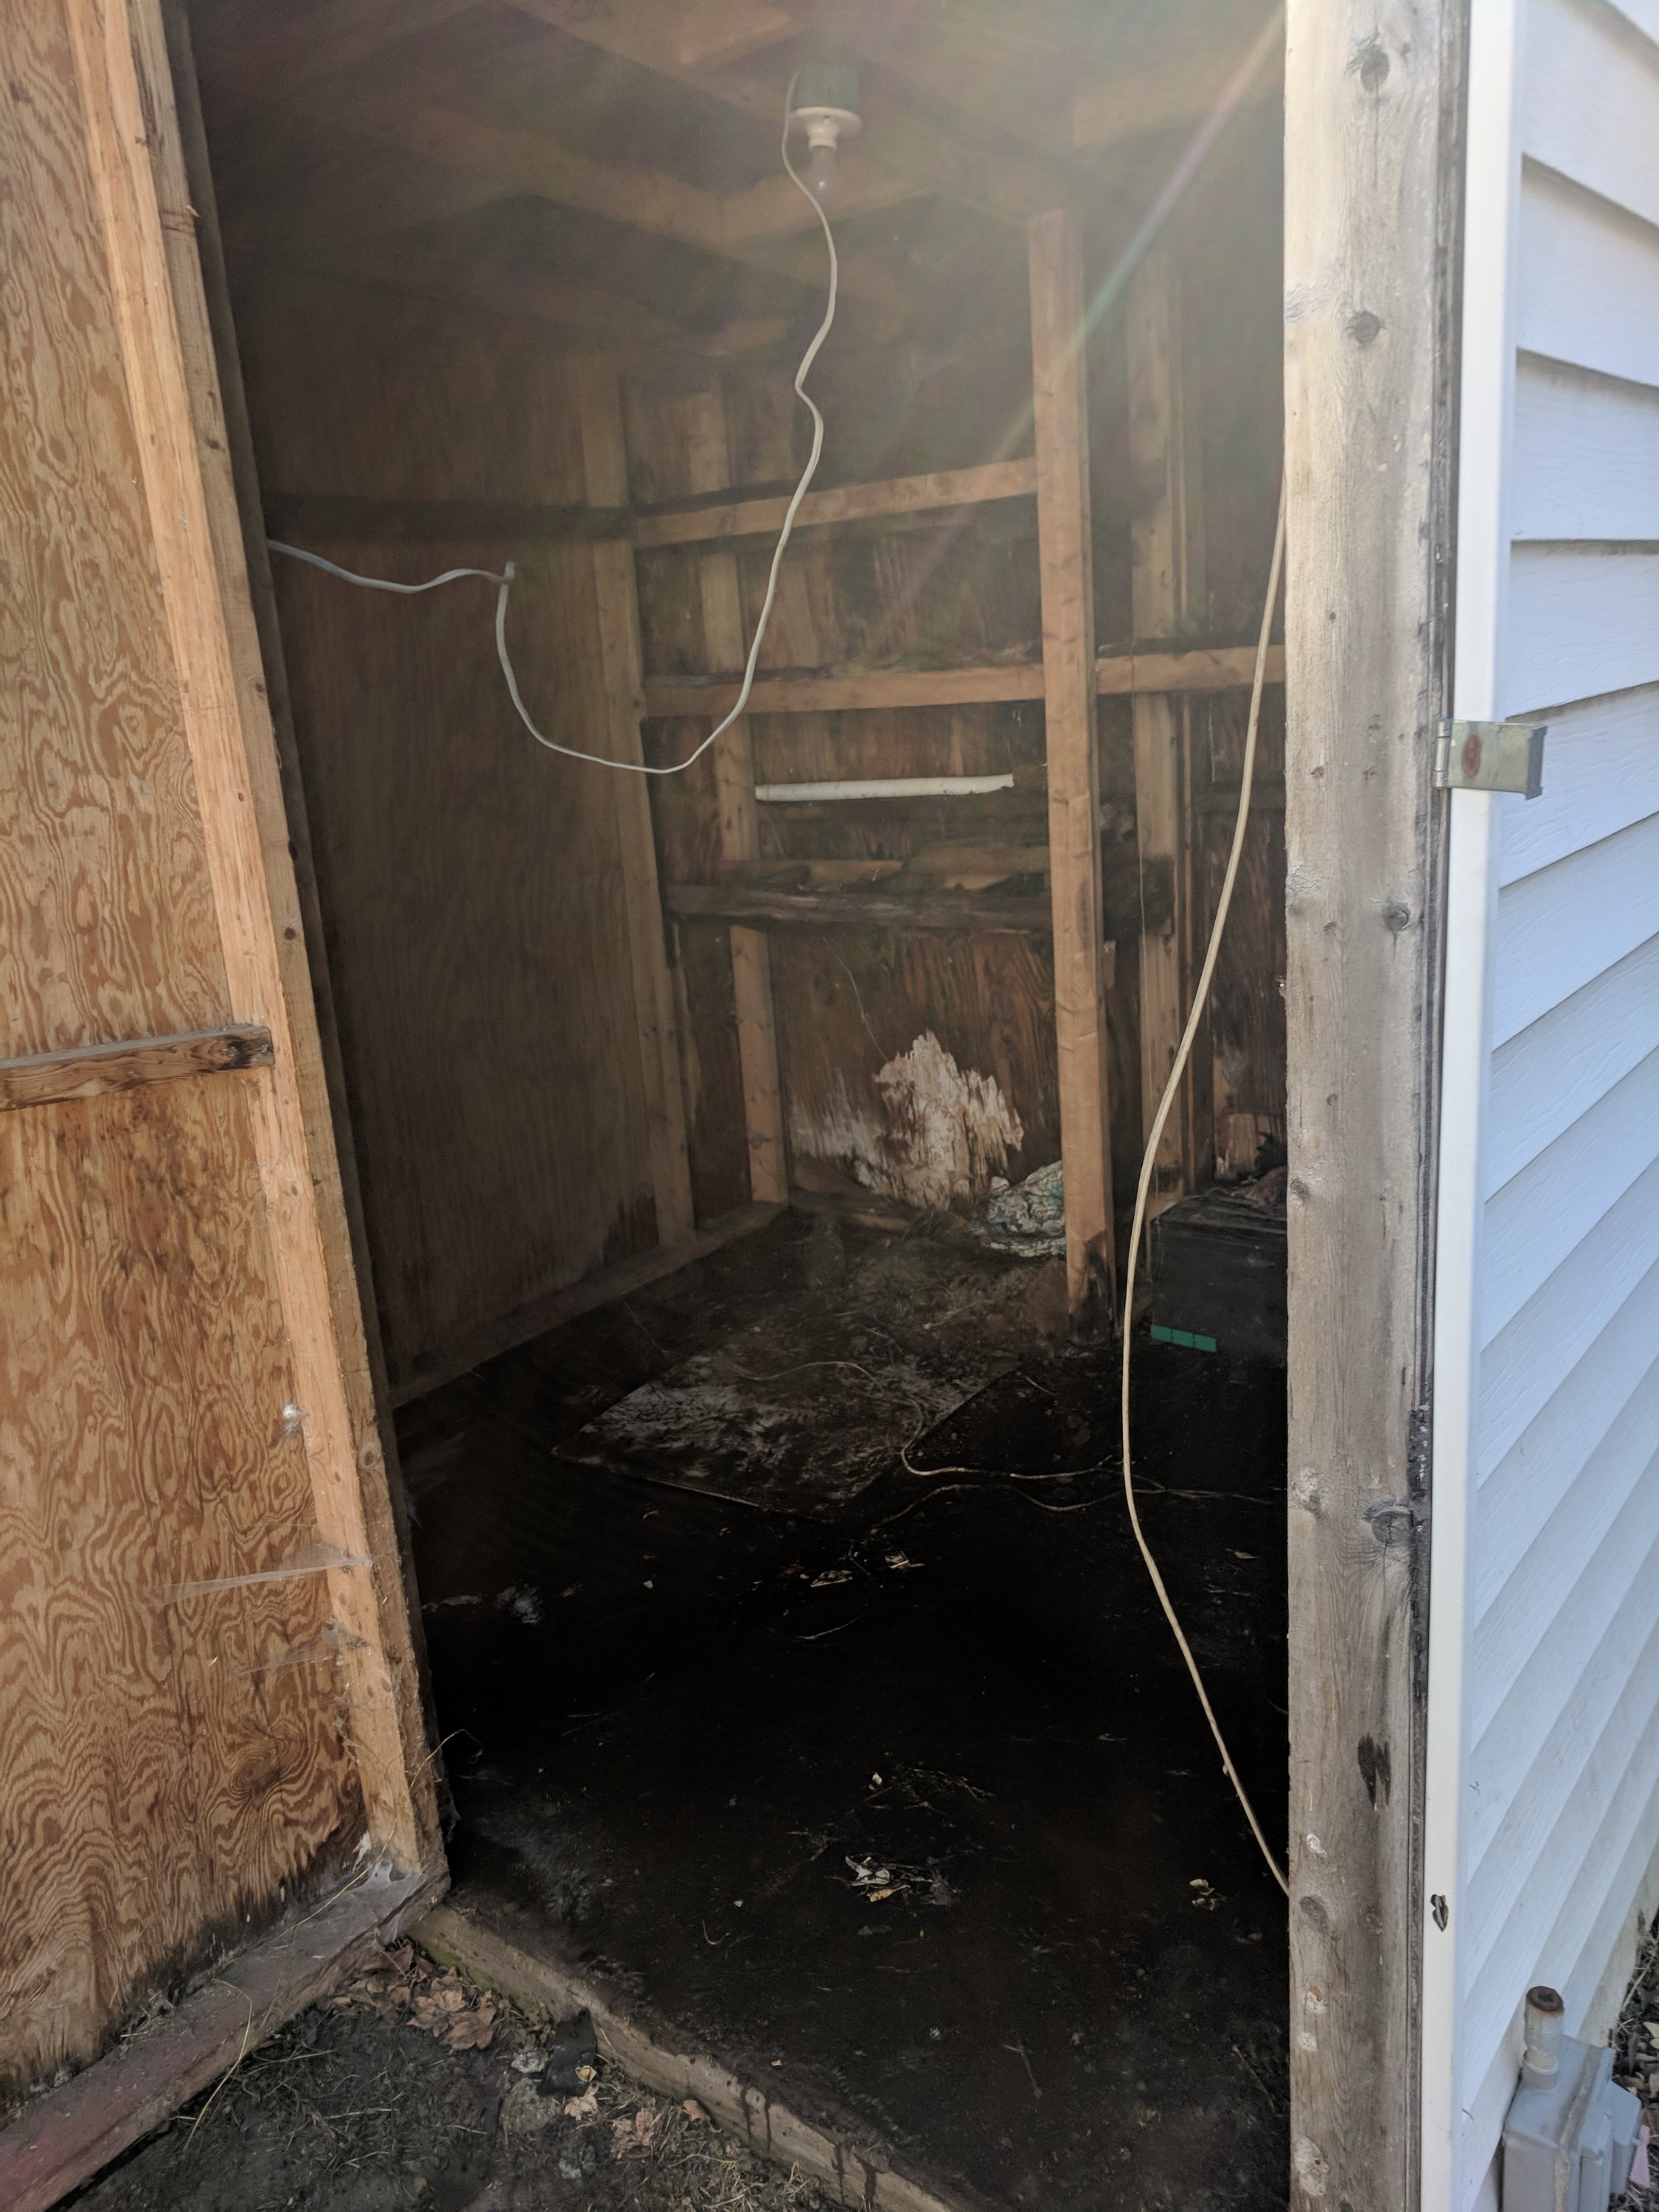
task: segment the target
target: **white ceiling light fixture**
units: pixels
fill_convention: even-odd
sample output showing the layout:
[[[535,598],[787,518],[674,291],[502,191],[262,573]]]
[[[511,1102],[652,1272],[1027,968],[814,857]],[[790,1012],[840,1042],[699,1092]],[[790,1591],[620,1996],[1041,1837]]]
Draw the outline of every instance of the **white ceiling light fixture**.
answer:
[[[845,64],[806,64],[799,70],[789,119],[790,128],[800,127],[805,133],[809,155],[801,181],[822,208],[833,206],[839,183],[838,149],[842,139],[855,137],[863,128],[858,106],[858,81],[855,68]]]

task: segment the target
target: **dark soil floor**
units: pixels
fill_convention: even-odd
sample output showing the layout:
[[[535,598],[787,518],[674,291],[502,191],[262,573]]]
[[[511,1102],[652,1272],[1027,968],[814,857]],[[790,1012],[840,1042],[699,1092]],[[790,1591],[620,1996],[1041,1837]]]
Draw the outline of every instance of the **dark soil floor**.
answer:
[[[366,1976],[344,2000],[307,2011],[71,2201],[76,2212],[830,2212],[811,2185],[726,2138],[700,2112],[653,2095],[596,2060],[593,2080],[556,2079],[546,2061],[569,2047],[557,2030],[459,1984],[403,1946],[392,1959],[403,1972]]]
[[[708,2052],[821,2126],[887,2144],[901,2170],[991,2207],[1265,2208],[1285,2203],[1286,1968],[1284,1903],[1246,1830],[1130,1539],[1115,1445],[1116,1363],[1057,1342],[1054,1271],[947,1242],[891,1239],[790,1216],[690,1272],[505,1357],[407,1409],[402,1441],[431,1665],[457,1817],[449,1850],[460,1893],[475,1907],[534,1929],[678,2049]],[[1285,1832],[1284,1373],[1146,1343],[1138,1352],[1137,1454],[1145,1522],[1269,1836]],[[693,1491],[653,1479],[651,1450],[617,1452],[610,1407],[701,1354],[763,1387],[810,1364],[817,1343],[865,1450],[877,1377],[949,1371],[969,1401],[921,1435],[896,1437],[868,1484],[848,1497],[800,1466],[799,1497],[772,1480],[765,1510],[708,1492],[709,1461]],[[610,1458],[592,1448],[599,1416],[612,1423]]]

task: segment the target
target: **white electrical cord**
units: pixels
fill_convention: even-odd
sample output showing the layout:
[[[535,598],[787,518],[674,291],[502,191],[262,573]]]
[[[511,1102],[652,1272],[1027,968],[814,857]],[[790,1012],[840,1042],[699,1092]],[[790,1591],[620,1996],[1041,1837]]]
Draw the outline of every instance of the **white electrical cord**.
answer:
[[[1121,1443],[1124,1488],[1134,1537],[1162,1608],[1183,1657],[1229,1778],[1273,1876],[1288,1898],[1289,1882],[1268,1844],[1231,1759],[1198,1666],[1141,1527],[1134,1492],[1131,1453],[1131,1355],[1135,1277],[1148,1194],[1162,1135],[1180,1085],[1210,988],[1240,864],[1250,806],[1258,729],[1273,616],[1277,599],[1285,541],[1287,489],[1282,483],[1271,568],[1258,645],[1244,750],[1239,802],[1231,848],[1192,1007],[1148,1138],[1138,1184],[1122,1295]]]
[[[829,256],[829,279],[824,314],[797,368],[793,388],[811,416],[814,426],[810,455],[787,507],[772,560],[766,590],[736,702],[729,712],[684,760],[664,767],[621,761],[560,744],[544,734],[531,718],[520,691],[506,641],[506,617],[508,596],[517,570],[510,561],[503,573],[456,568],[421,584],[404,584],[362,576],[317,555],[274,539],[267,540],[271,550],[307,562],[353,584],[407,594],[426,591],[458,578],[478,575],[498,584],[495,629],[498,659],[514,707],[527,731],[538,744],[562,756],[608,768],[649,775],[670,775],[689,769],[744,713],[754,683],[759,656],[775,599],[781,564],[800,506],[813,479],[821,456],[825,427],[822,412],[805,387],[805,380],[834,325],[838,294],[838,258],[832,230],[823,206],[803,180],[789,157],[788,139],[798,71],[787,89],[781,156],[787,175],[811,204],[823,230]]]

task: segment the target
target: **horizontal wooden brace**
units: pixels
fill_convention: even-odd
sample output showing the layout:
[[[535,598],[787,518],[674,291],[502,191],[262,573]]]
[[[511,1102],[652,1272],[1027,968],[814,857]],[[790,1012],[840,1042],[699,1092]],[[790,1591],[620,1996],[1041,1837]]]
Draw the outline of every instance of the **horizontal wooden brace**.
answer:
[[[877,671],[848,676],[760,678],[751,688],[748,711],[758,714],[883,709],[1035,701],[1044,697],[1042,664],[1014,663],[952,669]],[[1238,647],[1146,652],[1103,657],[1096,663],[1096,690],[1100,696],[1212,692],[1248,688],[1255,678],[1255,647]],[[733,682],[647,681],[645,695],[648,717],[716,717],[730,711],[739,694]],[[1283,649],[1272,647],[1266,678],[1272,684],[1284,682]]]
[[[1003,897],[939,891],[901,892],[858,888],[790,892],[734,883],[665,885],[665,899],[670,913],[682,918],[808,928],[861,928],[1048,934],[1052,929],[1052,906],[1048,897]]]
[[[758,679],[750,691],[749,711],[757,714],[806,713],[1001,702],[1042,698],[1043,676],[1040,664],[1011,664],[1006,666],[873,672],[842,677],[776,678]],[[647,682],[645,689],[646,714],[652,717],[720,716],[730,711],[738,695],[738,685],[728,680],[711,683]]]
[[[1249,688],[1254,683],[1257,648],[1252,645],[1227,647],[1201,647],[1166,651],[1141,651],[1127,654],[1103,656],[1097,661],[1097,692],[1101,696],[1205,693]],[[1264,679],[1268,685],[1282,685],[1285,679],[1285,657],[1282,645],[1268,648]]]
[[[672,1273],[769,1224],[785,1210],[781,1204],[753,1201],[735,1207],[703,1224],[690,1239],[672,1245],[659,1245],[603,1268],[582,1280],[532,1299],[484,1325],[456,1346],[418,1358],[405,1374],[393,1376],[389,1395],[398,1407],[453,1379],[485,1360]]]
[[[827,489],[806,495],[797,514],[796,528],[969,506],[1036,494],[1035,460],[1026,459]],[[787,495],[764,498],[720,501],[635,518],[634,543],[641,547],[655,547],[772,533],[781,530],[788,504]]]
[[[507,544],[578,541],[627,537],[632,524],[629,509],[463,500],[378,498],[325,494],[276,494],[265,510],[267,528],[273,538],[304,545],[320,541],[404,540],[441,544],[453,541],[503,541]]]
[[[265,516],[270,533],[283,540],[403,539],[422,542],[483,539],[527,543],[623,538],[647,549],[777,534],[788,507],[787,495],[735,501],[727,496],[652,514],[636,514],[628,508],[466,500],[378,498],[333,494],[282,493],[272,495]],[[796,517],[797,529],[966,507],[1034,494],[1034,463],[1027,459],[833,489],[806,495]]]
[[[82,1047],[0,1061],[0,1111],[89,1097],[189,1077],[271,1065],[272,1041],[269,1030],[255,1024],[233,1024],[220,1029]]]

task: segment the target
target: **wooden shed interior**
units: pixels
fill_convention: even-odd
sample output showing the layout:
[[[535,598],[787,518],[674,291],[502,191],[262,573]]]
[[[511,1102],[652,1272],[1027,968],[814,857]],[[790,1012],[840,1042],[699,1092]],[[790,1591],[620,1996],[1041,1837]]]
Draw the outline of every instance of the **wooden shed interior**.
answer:
[[[1185,1020],[1231,840],[1281,471],[1281,26],[1261,0],[192,0],[174,63],[364,1300],[410,1500],[415,1569],[453,1794],[452,1865],[529,1942],[567,1943],[658,2017],[925,2184],[1002,2203],[1097,2203],[1107,2168],[1122,2203],[1283,2203],[1285,1911],[1242,1823],[1128,1540],[1115,1449],[1116,1292],[1146,1134]],[[1284,1794],[1283,1370],[1259,1354],[1272,1256],[1184,1318],[1177,1289],[1139,1316],[1147,1522],[1274,1838]],[[1219,1203],[1255,1263],[1281,1234],[1285,1072],[1282,656],[1272,653],[1245,860],[1206,1018],[1153,1178],[1153,1210],[1174,1223]],[[809,382],[827,424],[742,720],[681,775],[613,772],[538,746],[507,694],[488,580],[394,597],[267,550],[266,538],[397,583],[514,563],[504,630],[528,715],[558,744],[661,771],[687,759],[732,704],[811,426],[791,380],[824,308],[825,243],[778,149],[791,80],[819,63],[854,65],[861,128],[838,152],[838,312]]]

